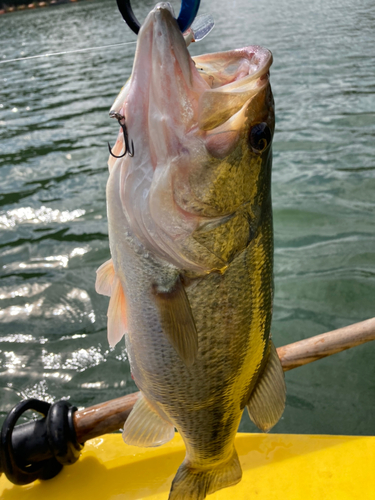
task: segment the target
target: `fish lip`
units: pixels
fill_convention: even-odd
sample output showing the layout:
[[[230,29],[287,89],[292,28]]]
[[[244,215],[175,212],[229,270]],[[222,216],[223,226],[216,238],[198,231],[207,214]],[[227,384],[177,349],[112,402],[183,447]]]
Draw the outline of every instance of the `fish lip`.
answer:
[[[174,10],[172,6],[169,2],[160,2],[151,10],[150,14],[152,13],[157,16],[165,16],[170,17],[171,15],[177,24],[177,22],[175,18]]]
[[[244,51],[249,52],[249,49],[251,49],[252,53],[256,53],[257,56],[261,55],[261,60],[259,63],[259,69],[252,75],[249,74],[249,76],[252,76],[252,79],[262,79],[264,76],[269,74],[269,69],[272,64],[273,60],[273,56],[270,50],[266,48],[261,46],[256,45],[254,46],[248,46],[241,49],[234,49],[237,51],[242,52]]]
[[[259,76],[261,76],[266,73],[268,73],[269,69],[272,64],[273,60],[273,56],[271,51],[268,49],[264,47],[257,45],[251,45],[253,46],[248,46],[241,49],[234,49],[237,51],[241,52],[245,51],[248,52],[251,50],[253,54],[257,53],[257,55],[261,54],[263,58],[264,56],[263,64],[259,71]]]
[[[172,5],[168,2],[159,2],[152,10],[152,11],[167,10],[173,15],[174,13]]]
[[[232,50],[214,53],[209,53],[202,56],[196,56],[192,58],[197,66],[200,64],[204,66],[204,59],[218,59],[226,57],[232,54],[237,56],[239,60],[242,56],[252,62],[254,58],[256,61],[252,72],[237,79],[229,83],[224,84],[208,90],[210,92],[230,92],[233,90],[246,78],[249,82],[260,78],[269,73],[269,69],[272,64],[273,60],[272,52],[268,49],[258,45],[245,46],[245,47]]]

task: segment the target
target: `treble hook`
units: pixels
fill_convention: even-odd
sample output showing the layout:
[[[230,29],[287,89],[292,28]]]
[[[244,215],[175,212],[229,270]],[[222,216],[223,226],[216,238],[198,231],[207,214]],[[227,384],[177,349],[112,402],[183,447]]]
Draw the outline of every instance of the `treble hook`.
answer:
[[[109,152],[113,157],[118,158],[122,158],[128,153],[130,157],[134,157],[134,144],[132,139],[131,144],[132,147],[130,151],[129,144],[129,140],[125,119],[125,117],[121,115],[121,114],[114,111],[110,111],[110,116],[111,118],[115,118],[119,121],[118,122],[122,129],[123,133],[125,148],[123,155],[117,156],[113,153],[109,143],[108,144]]]
[[[200,0],[182,0],[180,12],[178,17],[177,22],[182,33],[183,33],[190,27],[194,20],[197,14],[200,4]],[[117,0],[118,8],[124,20],[135,34],[138,34],[140,28],[140,24],[135,16],[133,12],[130,4],[130,0]]]

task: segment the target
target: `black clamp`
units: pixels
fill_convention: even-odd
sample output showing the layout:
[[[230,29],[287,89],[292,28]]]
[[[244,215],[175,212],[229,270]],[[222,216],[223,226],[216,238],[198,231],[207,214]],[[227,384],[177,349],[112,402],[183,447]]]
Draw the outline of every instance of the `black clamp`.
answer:
[[[77,442],[73,419],[73,414],[78,409],[66,401],[62,400],[52,404],[35,399],[28,399],[17,404],[8,414],[1,429],[0,448],[0,473],[4,472],[9,481],[18,485],[28,484],[38,479],[46,480],[56,476],[64,466],[72,464],[78,460],[83,445]],[[32,410],[42,414],[45,418],[16,426],[18,420],[27,410]]]

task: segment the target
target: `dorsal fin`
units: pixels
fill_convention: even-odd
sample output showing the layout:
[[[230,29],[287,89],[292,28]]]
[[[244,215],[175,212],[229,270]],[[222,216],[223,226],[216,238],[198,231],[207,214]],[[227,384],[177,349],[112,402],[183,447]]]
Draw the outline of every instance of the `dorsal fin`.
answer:
[[[96,271],[97,275],[96,279],[95,288],[97,293],[108,296],[111,296],[112,290],[113,285],[115,277],[115,273],[112,258],[101,265]]]

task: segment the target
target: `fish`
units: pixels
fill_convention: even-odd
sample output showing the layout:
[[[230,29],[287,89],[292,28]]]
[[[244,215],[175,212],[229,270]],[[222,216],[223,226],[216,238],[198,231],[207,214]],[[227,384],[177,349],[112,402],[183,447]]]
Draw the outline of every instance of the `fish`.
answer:
[[[273,242],[271,188],[272,142],[275,126],[274,103],[270,83],[271,52],[257,45],[192,58],[169,3],[159,3],[148,15],[139,32],[132,74],[110,111],[122,125],[108,162],[109,174],[106,190],[110,257],[97,271],[96,291],[110,297],[108,312],[108,341],[114,347],[124,336],[132,376],[141,394],[124,425],[123,436],[125,443],[142,447],[159,446],[172,439],[176,428],[186,445],[186,456],[172,482],[169,499],[202,500],[209,494],[239,482],[243,473],[233,442],[245,407],[252,421],[263,431],[267,431],[277,423],[284,410],[286,389],[282,367],[270,335],[273,295]],[[133,147],[126,155],[125,140]]]

